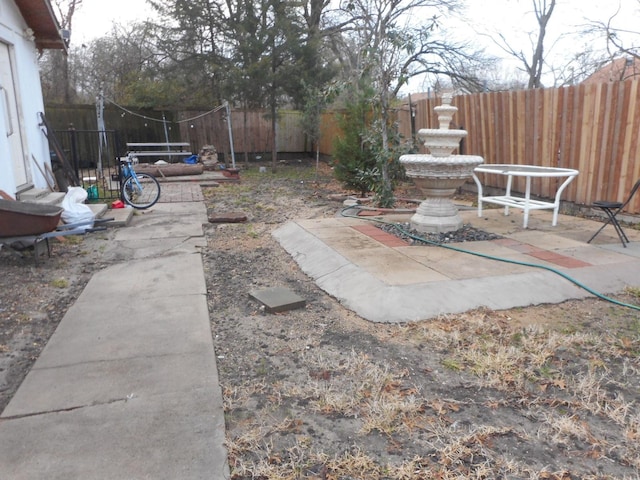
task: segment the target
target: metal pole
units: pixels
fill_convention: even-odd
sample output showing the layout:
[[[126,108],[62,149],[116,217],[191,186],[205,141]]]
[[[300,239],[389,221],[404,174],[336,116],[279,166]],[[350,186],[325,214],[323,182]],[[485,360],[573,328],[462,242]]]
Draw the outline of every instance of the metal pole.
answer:
[[[167,124],[165,116],[165,115],[164,111],[162,115],[163,117],[163,122],[165,137],[167,145],[167,151],[170,151],[169,141],[169,137],[167,128]]]
[[[103,165],[102,161],[103,153],[103,144],[106,148],[107,145],[105,128],[104,115],[104,94],[102,89],[101,89],[97,99],[96,106],[97,119],[98,137],[98,155],[97,170],[102,177]]]
[[[230,147],[230,151],[232,160],[232,168],[236,168],[233,137],[232,131],[231,118],[230,109],[228,101],[225,101],[226,114],[227,116],[228,131]]]

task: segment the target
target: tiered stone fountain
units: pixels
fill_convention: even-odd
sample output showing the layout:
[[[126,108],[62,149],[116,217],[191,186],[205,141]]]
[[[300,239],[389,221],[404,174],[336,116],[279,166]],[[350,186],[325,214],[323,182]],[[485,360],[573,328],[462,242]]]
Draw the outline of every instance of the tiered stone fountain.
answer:
[[[438,115],[439,129],[422,129],[418,131],[418,137],[429,151],[429,154],[408,154],[400,157],[400,161],[404,166],[407,174],[426,197],[411,219],[411,229],[425,233],[438,233],[454,231],[462,227],[463,222],[452,199],[456,189],[472,176],[474,168],[483,163],[484,159],[480,156],[452,154],[458,148],[461,140],[466,137],[468,131],[449,129],[449,125],[458,108],[451,104],[452,96],[443,96],[442,105],[433,108]]]

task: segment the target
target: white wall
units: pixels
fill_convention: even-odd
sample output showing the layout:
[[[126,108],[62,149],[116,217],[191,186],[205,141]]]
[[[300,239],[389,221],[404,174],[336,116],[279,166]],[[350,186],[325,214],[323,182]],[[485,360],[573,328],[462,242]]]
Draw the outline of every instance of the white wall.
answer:
[[[37,188],[47,188],[47,183],[40,171],[34,164],[34,158],[45,172],[44,163],[50,163],[48,142],[39,124],[38,112],[44,112],[44,105],[39,74],[38,60],[38,53],[34,41],[27,30],[27,26],[13,0],[1,0],[0,5],[0,41],[9,44],[12,48],[12,55],[15,62],[14,69],[16,93],[18,100],[22,126],[23,142],[32,184]],[[10,194],[14,194],[16,190],[7,142],[0,139],[0,188]]]

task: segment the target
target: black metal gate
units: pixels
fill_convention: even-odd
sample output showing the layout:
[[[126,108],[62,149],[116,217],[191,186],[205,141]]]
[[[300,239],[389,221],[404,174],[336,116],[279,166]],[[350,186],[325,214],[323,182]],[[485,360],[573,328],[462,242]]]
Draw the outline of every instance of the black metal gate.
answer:
[[[73,127],[66,130],[56,130],[55,134],[66,158],[71,164],[75,172],[80,185],[88,191],[88,201],[101,200],[114,200],[119,198],[118,167],[118,158],[126,154],[117,132],[112,130],[103,131],[95,130],[77,130]],[[56,163],[57,159],[55,151],[51,151],[52,163]]]

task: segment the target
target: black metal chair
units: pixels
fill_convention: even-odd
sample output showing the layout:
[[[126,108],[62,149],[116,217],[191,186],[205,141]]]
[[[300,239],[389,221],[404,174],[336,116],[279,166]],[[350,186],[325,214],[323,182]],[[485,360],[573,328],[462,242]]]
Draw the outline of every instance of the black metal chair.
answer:
[[[602,209],[607,217],[606,221],[594,234],[586,243],[590,243],[610,222],[613,225],[621,241],[622,245],[626,248],[626,244],[630,242],[616,217],[627,205],[631,200],[640,187],[640,178],[633,187],[628,197],[624,203],[620,202],[598,201],[594,202],[592,206]]]

